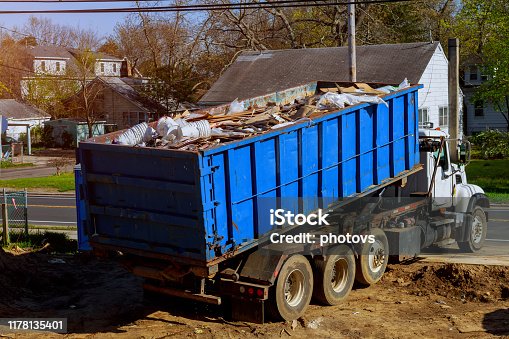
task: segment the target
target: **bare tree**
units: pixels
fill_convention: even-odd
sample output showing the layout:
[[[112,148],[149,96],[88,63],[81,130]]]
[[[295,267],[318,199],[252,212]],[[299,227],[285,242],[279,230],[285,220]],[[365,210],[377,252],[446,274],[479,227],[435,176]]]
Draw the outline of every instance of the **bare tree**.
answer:
[[[77,50],[73,52],[76,61],[76,68],[73,72],[73,78],[78,86],[79,90],[76,94],[65,101],[66,106],[71,112],[73,116],[84,120],[87,124],[89,137],[93,137],[93,127],[100,117],[101,112],[98,109],[98,101],[102,92],[104,91],[104,88],[99,81],[93,81],[97,54],[87,48],[82,50]]]

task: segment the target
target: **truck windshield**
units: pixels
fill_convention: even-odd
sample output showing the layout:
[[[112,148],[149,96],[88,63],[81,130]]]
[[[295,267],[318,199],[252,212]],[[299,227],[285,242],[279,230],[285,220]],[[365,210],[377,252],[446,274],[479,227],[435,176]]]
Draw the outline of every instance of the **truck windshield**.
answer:
[[[449,167],[448,165],[447,148],[445,144],[439,156],[439,152],[438,150],[434,152],[433,151],[433,156],[435,159],[436,160],[438,159],[440,167],[441,166],[443,170],[443,171],[447,171]]]

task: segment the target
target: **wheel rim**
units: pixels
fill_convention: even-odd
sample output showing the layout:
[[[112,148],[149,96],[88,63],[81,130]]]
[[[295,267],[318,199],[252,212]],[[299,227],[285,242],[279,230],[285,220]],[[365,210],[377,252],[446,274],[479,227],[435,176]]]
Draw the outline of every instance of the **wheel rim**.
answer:
[[[292,271],[287,277],[285,283],[285,290],[284,292],[286,301],[289,306],[294,307],[300,304],[304,297],[304,288],[305,290],[304,281],[304,276],[302,272],[296,269]]]
[[[376,240],[371,246],[369,252],[368,260],[368,264],[370,269],[370,271],[377,273],[378,272],[382,269],[385,259],[385,252],[384,247],[382,242],[378,240]]]
[[[473,221],[472,224],[472,230],[471,235],[472,233],[472,241],[477,244],[481,243],[483,231],[483,224],[479,216],[475,216]]]
[[[343,258],[339,258],[335,263],[333,267],[331,277],[331,281],[332,289],[337,293],[343,291],[347,283],[348,271],[348,262]]]

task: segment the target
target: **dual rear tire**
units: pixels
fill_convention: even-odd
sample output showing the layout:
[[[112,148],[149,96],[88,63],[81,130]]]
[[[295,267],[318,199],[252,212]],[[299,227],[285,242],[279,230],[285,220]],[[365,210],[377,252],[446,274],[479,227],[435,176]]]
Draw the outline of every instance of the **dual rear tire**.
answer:
[[[326,305],[337,305],[346,299],[352,289],[355,280],[364,285],[372,285],[379,281],[385,271],[389,257],[387,237],[382,229],[372,229],[371,234],[375,237],[375,242],[362,244],[359,249],[358,258],[356,259],[353,251],[348,245],[340,245],[331,249],[326,257],[319,257],[312,259],[312,265],[305,256],[297,254],[289,257],[281,267],[275,284],[270,290],[267,310],[274,319],[290,321],[299,318],[305,311],[313,297],[320,303]]]
[[[307,258],[301,255],[293,255],[286,260],[279,272],[276,282],[269,295],[268,306],[267,310],[274,319],[290,321],[298,318],[305,312],[313,296],[319,302],[326,305],[337,305],[347,297],[351,290],[355,279],[355,259],[353,251],[347,245],[342,245],[335,248],[332,254],[323,259],[314,259],[311,265]]]

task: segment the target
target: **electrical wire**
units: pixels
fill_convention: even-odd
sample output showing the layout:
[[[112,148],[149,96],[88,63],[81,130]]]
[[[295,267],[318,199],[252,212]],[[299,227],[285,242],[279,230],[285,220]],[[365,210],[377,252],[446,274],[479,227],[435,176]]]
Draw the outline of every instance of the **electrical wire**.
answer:
[[[79,14],[102,13],[131,13],[146,12],[191,12],[200,11],[223,10],[237,10],[255,8],[253,9],[274,8],[286,8],[309,7],[342,6],[352,4],[380,4],[391,3],[414,2],[417,0],[362,0],[342,2],[327,2],[327,0],[284,0],[275,2],[253,2],[243,3],[221,4],[182,5],[168,6],[129,7],[115,8],[76,9],[65,9],[59,10],[55,9],[47,10],[0,10],[0,14]]]

